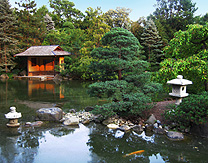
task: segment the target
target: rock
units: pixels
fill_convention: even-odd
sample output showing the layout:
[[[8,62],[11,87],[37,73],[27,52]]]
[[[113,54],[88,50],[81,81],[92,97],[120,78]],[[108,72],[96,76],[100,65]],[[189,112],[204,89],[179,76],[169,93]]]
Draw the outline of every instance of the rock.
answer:
[[[159,134],[165,134],[165,130],[161,128],[154,128],[153,131],[154,133]]]
[[[184,139],[184,135],[182,133],[173,131],[168,131],[167,134],[168,138],[175,140],[183,140]]]
[[[159,127],[158,123],[154,123],[153,126],[154,128],[158,128]]]
[[[10,77],[6,74],[2,74],[0,77],[0,78],[4,79],[8,79]]]
[[[152,114],[149,118],[145,123],[149,124],[153,124],[157,121],[154,115]]]
[[[89,106],[85,108],[85,111],[88,112],[93,110],[94,108],[90,106]]]
[[[124,126],[121,126],[120,125],[119,130],[124,131],[129,131],[131,128],[127,125],[122,125]]]
[[[79,125],[79,118],[75,116],[71,116],[71,117],[64,119],[66,120],[62,123],[65,125],[70,126]]]
[[[38,121],[34,122],[30,123],[32,122],[26,122],[25,125],[27,127],[38,127],[42,125],[44,123],[41,121]]]
[[[153,131],[153,127],[154,128],[152,124],[146,124],[145,127],[145,131]]]
[[[114,124],[108,124],[107,127],[111,129],[118,129],[120,127],[118,125]]]
[[[143,127],[139,124],[140,125],[136,125],[132,127],[133,131],[137,133],[139,133],[143,132]]]
[[[102,115],[100,114],[98,115],[94,115],[92,118],[92,120],[96,123],[101,123],[103,120],[104,119]]]
[[[114,117],[109,117],[109,118],[104,120],[102,123],[102,124],[107,125],[112,123],[117,124],[119,124],[120,119],[119,121],[118,116],[112,116]]]
[[[57,107],[52,107],[54,108],[42,108],[36,111],[37,115],[37,120],[48,121],[60,121],[63,117],[63,113],[62,109],[61,109]]]
[[[82,120],[82,124],[85,124],[83,125],[88,124],[91,122],[89,121],[91,120],[87,119],[83,121]]]
[[[33,127],[38,127],[42,125],[44,123],[41,121],[35,121],[37,122],[32,122],[31,125]]]
[[[76,110],[75,109],[71,109],[70,108],[69,113],[76,113]]]
[[[56,74],[53,80],[56,81],[62,81],[63,80],[61,75],[57,74]]]
[[[115,134],[115,138],[122,138],[124,135],[126,133],[119,130],[117,130]]]

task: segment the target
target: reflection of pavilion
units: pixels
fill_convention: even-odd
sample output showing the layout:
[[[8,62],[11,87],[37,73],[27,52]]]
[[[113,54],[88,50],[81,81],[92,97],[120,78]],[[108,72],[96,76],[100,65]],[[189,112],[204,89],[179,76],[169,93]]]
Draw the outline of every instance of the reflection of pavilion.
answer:
[[[28,80],[28,95],[29,97],[32,96],[33,92],[41,90],[42,91],[48,91],[55,95],[55,83],[51,81],[52,82],[44,82],[33,80]],[[63,92],[65,91],[63,89],[60,85],[59,87],[59,97],[60,99],[64,98]]]

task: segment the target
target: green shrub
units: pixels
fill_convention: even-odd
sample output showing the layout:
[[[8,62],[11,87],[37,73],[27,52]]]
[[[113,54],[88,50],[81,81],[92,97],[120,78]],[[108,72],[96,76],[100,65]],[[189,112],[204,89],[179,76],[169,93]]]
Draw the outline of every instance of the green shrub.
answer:
[[[174,108],[172,107],[173,108],[169,111],[166,111],[165,114],[165,118],[170,120],[170,121],[174,122],[180,127],[189,127],[195,124],[197,125],[206,123],[208,120],[208,94],[207,92],[203,92],[203,93],[196,95],[190,95],[190,96],[183,99],[182,103],[178,106]]]

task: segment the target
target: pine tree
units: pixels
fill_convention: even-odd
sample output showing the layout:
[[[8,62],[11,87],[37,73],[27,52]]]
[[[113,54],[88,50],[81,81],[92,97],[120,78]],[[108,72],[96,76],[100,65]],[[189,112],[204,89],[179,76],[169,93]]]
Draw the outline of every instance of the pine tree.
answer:
[[[17,35],[15,31],[17,22],[9,3],[8,0],[0,0],[0,71],[5,72],[10,72],[14,67],[15,66],[13,54],[15,54],[18,50],[17,45],[18,41],[15,38]]]
[[[20,42],[20,47],[21,49],[25,49],[31,46],[37,45],[41,45],[45,37],[46,33],[46,25],[44,21],[44,15],[43,15],[38,12],[37,13],[36,5],[35,1],[33,1],[27,0],[26,3],[18,3],[19,7],[20,8],[15,10],[18,20],[18,31],[20,34],[21,35],[17,38]]]
[[[98,80],[102,80],[106,82],[98,82],[94,83],[89,86],[89,93],[91,96],[108,98],[109,103],[101,106],[96,106],[93,111],[97,114],[101,114],[106,117],[111,116],[117,114],[121,114],[125,113],[130,114],[141,114],[145,109],[150,108],[151,98],[151,94],[155,94],[160,88],[161,90],[161,85],[156,83],[151,82],[151,73],[147,72],[148,64],[147,62],[139,59],[140,55],[140,44],[136,37],[132,33],[125,29],[121,28],[113,28],[103,36],[101,40],[103,47],[99,47],[94,49],[91,53],[92,57],[96,59],[92,65],[97,72],[100,77]]]
[[[152,71],[156,71],[159,67],[159,63],[161,62],[163,55],[164,55],[162,51],[163,45],[162,39],[161,38],[158,33],[157,28],[154,22],[150,19],[151,20],[147,20],[144,30],[143,34],[141,36],[142,43],[140,43],[144,46],[145,50],[145,55],[146,53],[147,60],[151,65],[151,69]]]

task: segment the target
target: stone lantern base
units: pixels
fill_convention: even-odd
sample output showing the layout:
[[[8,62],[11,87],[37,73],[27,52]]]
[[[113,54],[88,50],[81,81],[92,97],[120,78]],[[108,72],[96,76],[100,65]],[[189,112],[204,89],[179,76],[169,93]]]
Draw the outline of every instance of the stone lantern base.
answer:
[[[9,119],[9,123],[7,123],[7,127],[19,127],[20,125],[20,123],[18,123],[18,119]]]

